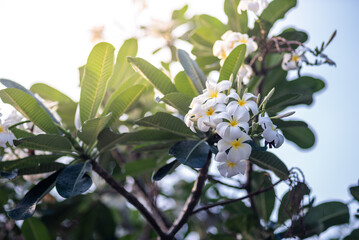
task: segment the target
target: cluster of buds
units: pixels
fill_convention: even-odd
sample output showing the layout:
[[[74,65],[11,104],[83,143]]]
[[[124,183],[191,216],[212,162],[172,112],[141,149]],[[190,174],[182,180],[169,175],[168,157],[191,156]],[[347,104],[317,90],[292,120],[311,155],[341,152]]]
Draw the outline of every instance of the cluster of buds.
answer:
[[[250,122],[254,120],[259,114],[258,123],[253,123],[261,126],[263,130],[262,135],[265,140],[266,145],[277,148],[282,145],[284,138],[278,131],[272,122],[269,117],[264,117],[264,111],[259,112],[257,101],[257,96],[250,93],[244,92],[241,97],[234,88],[232,90],[232,81],[226,80],[217,83],[206,82],[206,89],[204,89],[202,94],[194,98],[190,106],[189,112],[185,115],[184,120],[186,124],[192,131],[196,132],[196,126],[199,131],[206,132],[210,131],[215,132],[219,135],[220,139],[217,145],[219,153],[216,156],[216,161],[219,162],[218,169],[221,175],[225,177],[231,177],[240,173],[244,174],[246,170],[246,164],[252,150],[250,143],[253,141],[249,134],[250,128]]]

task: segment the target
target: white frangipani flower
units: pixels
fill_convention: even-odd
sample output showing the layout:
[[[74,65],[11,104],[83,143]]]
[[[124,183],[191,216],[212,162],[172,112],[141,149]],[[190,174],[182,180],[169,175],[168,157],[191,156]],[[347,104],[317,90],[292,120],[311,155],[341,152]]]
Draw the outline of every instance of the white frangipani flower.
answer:
[[[11,124],[9,125],[5,123],[3,125],[0,119],[0,147],[6,148],[6,144],[7,142],[10,146],[14,146],[13,141],[13,140],[17,138],[15,136],[8,128]]]
[[[220,163],[217,167],[220,174],[224,177],[228,177],[228,178],[236,175],[240,173],[243,175],[245,174],[246,168],[247,165],[245,160],[244,159],[242,160],[238,159],[230,160],[228,159],[228,155],[224,152],[219,152],[216,157],[215,160]]]
[[[240,13],[247,10],[254,12],[256,14],[261,10],[267,7],[268,3],[268,1],[266,0],[241,0],[238,6],[238,12]]]
[[[229,90],[232,84],[231,82],[227,80],[224,80],[218,83],[212,83],[208,81],[206,83],[206,89],[204,90],[202,95],[205,102],[206,107],[208,106],[212,106],[218,103],[224,103],[225,97],[226,99],[226,94],[223,93],[223,91]]]
[[[227,111],[230,113],[236,112],[235,111],[239,108],[246,108],[247,110],[251,110],[254,115],[258,113],[258,107],[256,103],[250,99],[254,99],[257,98],[256,96],[250,93],[245,93],[241,99],[238,94],[235,92],[231,92],[226,99],[227,101],[231,98],[235,99],[237,101],[232,101],[228,103],[227,107]]]
[[[228,51],[227,47],[227,43],[226,42],[221,40],[218,40],[214,43],[213,48],[213,55],[219,58],[220,59],[225,59],[227,56]]]
[[[298,51],[299,52],[285,53],[283,56],[282,64],[281,65],[282,69],[286,71],[299,69],[298,68],[301,66],[303,60],[307,60],[306,59],[304,55],[304,52],[302,53]]]
[[[232,49],[234,48],[241,44],[245,44],[246,46],[246,56],[251,53],[257,50],[258,46],[256,42],[246,34],[244,34],[237,32],[232,32],[226,39],[227,43],[228,41],[230,51],[234,50]],[[227,56],[229,54],[228,52]]]
[[[218,148],[219,152],[224,152],[228,150],[229,149],[228,155],[228,159],[231,161],[246,159],[250,156],[251,152],[251,146],[247,143],[244,142],[248,141],[252,139],[245,133],[241,131],[240,135],[235,138],[231,138],[228,134],[223,135],[221,140],[219,140],[218,144]]]
[[[197,124],[198,128],[203,132],[207,132],[209,130],[210,126],[216,126],[220,121],[217,117],[218,113],[224,111],[225,111],[225,105],[223,104],[215,104],[217,105],[206,107],[202,106],[202,110],[199,117],[198,116]]]
[[[248,85],[250,79],[253,74],[253,72],[252,68],[248,65],[247,64],[243,64],[240,68],[237,74],[238,79],[244,83],[244,84]]]
[[[223,121],[217,125],[216,129],[219,136],[229,135],[231,139],[232,138],[237,138],[242,135],[242,131],[241,128],[246,132],[248,132],[249,128],[249,126],[248,122],[250,118],[249,113],[246,108],[241,108],[236,111],[232,114],[231,114],[227,112],[218,113],[217,118],[223,119],[228,121]]]
[[[262,136],[264,137],[266,147],[268,144],[270,149],[273,145],[275,148],[279,148],[282,145],[284,141],[284,137],[278,131],[276,125],[273,124],[269,117],[261,117],[260,115],[258,123],[261,125],[264,131],[263,130]]]

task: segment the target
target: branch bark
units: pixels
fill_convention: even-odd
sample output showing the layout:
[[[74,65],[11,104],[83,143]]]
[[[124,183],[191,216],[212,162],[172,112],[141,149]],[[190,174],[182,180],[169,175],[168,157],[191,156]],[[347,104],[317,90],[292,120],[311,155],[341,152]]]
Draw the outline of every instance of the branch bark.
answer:
[[[123,187],[108,173],[99,165],[94,161],[92,161],[93,170],[99,175],[114,189],[120,194],[139,211],[160,237],[164,239],[168,238],[166,234],[157,223],[150,212],[147,209],[135,196],[130,193]]]

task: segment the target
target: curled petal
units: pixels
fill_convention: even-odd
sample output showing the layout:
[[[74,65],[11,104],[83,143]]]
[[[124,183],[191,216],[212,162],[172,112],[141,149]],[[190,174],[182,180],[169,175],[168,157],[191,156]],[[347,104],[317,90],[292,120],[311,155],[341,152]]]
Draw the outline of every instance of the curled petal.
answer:
[[[224,152],[230,148],[231,146],[226,140],[222,139],[218,142],[218,151],[220,152]]]

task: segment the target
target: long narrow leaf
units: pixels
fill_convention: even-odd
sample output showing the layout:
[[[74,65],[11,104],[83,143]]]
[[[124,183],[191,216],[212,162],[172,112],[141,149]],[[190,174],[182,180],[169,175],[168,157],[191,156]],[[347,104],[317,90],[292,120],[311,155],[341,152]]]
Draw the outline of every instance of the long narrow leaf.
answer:
[[[111,118],[112,113],[110,113],[105,116],[88,120],[83,123],[81,130],[77,134],[80,139],[84,141],[87,145],[91,146],[97,139],[99,133],[106,127],[109,122]]]
[[[46,151],[61,152],[65,151],[66,152],[71,152],[72,148],[72,146],[69,140],[63,136],[47,134],[42,134],[31,137],[25,138],[18,140],[14,140],[14,144],[18,147],[23,148],[33,149]]]
[[[229,80],[231,75],[233,74],[233,78],[235,79],[237,75],[238,71],[244,62],[246,50],[246,44],[242,44],[233,49],[229,55],[225,60],[223,66],[220,71],[220,74],[218,82],[222,81],[223,80]]]

